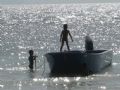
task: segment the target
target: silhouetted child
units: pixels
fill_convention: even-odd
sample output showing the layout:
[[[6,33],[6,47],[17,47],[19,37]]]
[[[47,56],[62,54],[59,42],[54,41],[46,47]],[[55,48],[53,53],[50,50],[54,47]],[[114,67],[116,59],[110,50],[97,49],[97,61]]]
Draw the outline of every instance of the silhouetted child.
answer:
[[[34,55],[34,51],[33,50],[29,50],[29,55],[30,55],[28,59],[29,61],[29,67],[32,71],[33,69],[34,61],[35,61],[37,56]]]
[[[93,50],[94,49],[93,44],[93,42],[89,35],[88,34],[85,38],[85,47],[86,51],[89,50]]]
[[[70,50],[68,42],[68,34],[71,38],[71,39],[73,43],[73,40],[69,30],[67,30],[67,26],[68,28],[67,24],[64,24],[63,27],[63,29],[60,36],[60,40],[61,44],[60,50],[61,52],[64,45],[64,43],[65,41],[67,46],[68,52]]]

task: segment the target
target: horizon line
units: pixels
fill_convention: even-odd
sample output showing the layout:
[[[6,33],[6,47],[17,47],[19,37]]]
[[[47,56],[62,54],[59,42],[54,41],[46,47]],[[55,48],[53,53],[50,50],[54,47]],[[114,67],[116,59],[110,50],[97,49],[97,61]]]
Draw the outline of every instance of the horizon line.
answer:
[[[4,4],[1,3],[0,5],[37,5],[46,4],[47,5],[48,4],[53,5],[51,4],[55,5],[53,4],[59,4],[57,5],[62,4],[120,4],[120,2],[83,2],[79,3],[75,2],[77,3],[18,3],[20,4],[16,3],[2,3]]]

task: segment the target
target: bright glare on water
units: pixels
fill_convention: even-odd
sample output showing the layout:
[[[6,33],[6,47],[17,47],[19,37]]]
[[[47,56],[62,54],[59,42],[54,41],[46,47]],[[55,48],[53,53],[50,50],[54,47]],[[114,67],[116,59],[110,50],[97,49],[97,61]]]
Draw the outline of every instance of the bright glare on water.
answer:
[[[0,8],[0,65],[0,90],[120,90],[120,34],[120,4],[70,4],[66,5],[64,4],[56,5],[58,4],[51,5],[47,4],[47,5],[8,5],[1,5]],[[94,42],[95,49],[112,49],[114,53],[113,61],[112,66],[109,67],[97,74],[92,75],[84,77],[64,77],[54,78],[48,77],[49,72],[49,68],[47,63],[45,60],[45,67],[43,66],[44,60],[44,53],[50,52],[59,51],[60,46],[59,37],[64,23],[68,23],[68,29],[70,30],[74,40],[74,42],[69,41],[70,46],[71,50],[84,50],[84,36],[89,33]],[[37,68],[35,72],[30,72],[28,68],[28,50],[33,49],[38,57],[37,60]],[[66,47],[63,48],[66,49]]]

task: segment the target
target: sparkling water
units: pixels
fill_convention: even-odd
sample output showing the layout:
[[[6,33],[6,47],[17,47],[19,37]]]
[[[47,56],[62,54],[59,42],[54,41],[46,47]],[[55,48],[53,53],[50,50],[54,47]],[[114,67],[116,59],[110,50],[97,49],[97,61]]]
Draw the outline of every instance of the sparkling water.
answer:
[[[120,88],[120,49],[120,4],[110,4],[105,4],[52,4],[30,5],[0,5],[0,62],[0,90],[119,90]],[[63,28],[64,23],[68,23],[68,28],[73,36],[74,42],[69,41],[70,46],[71,50],[84,50],[84,39],[85,35],[89,33],[94,42],[95,49],[112,49],[114,54],[112,66],[109,67],[99,73],[84,77],[60,77],[52,78],[48,76],[49,72],[50,72],[47,61],[44,62],[44,54],[48,52],[58,52],[60,47],[60,43],[59,41],[61,32]],[[28,66],[29,62],[28,61],[28,55],[29,57],[28,50],[33,49],[35,53],[38,56],[37,61],[37,68],[34,72],[30,72]],[[66,45],[63,49],[66,50]]]

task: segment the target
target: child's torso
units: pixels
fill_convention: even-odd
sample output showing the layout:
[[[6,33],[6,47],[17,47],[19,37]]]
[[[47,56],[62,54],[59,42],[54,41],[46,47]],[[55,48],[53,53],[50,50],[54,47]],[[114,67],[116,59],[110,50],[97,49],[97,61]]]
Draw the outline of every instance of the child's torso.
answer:
[[[67,30],[63,30],[62,34],[63,34],[62,40],[63,38],[63,40],[67,40],[69,31]]]

